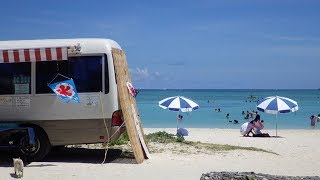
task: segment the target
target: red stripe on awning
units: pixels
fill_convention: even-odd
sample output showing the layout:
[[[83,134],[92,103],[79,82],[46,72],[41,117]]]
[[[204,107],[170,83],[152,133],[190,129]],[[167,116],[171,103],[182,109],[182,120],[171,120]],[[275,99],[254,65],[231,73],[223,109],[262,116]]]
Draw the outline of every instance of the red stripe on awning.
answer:
[[[24,49],[24,52],[25,62],[30,62],[30,58],[31,60],[30,55],[29,49]]]
[[[44,48],[24,49],[16,49],[4,50],[0,50],[0,62],[7,63],[27,62],[38,61],[42,61],[63,60],[67,60],[68,58],[68,47],[46,47],[48,48]]]
[[[3,53],[3,58],[4,62],[9,62],[9,57],[8,50],[4,50]]]
[[[52,48],[47,48],[45,49],[46,55],[46,59],[48,60],[52,60],[51,49]]]
[[[35,49],[35,60],[37,61],[41,61],[41,54],[40,49]]]
[[[61,48],[57,48],[56,50],[57,54],[57,60],[62,60],[62,49]]]
[[[14,62],[19,62],[19,50],[14,50],[13,52],[14,58]]]

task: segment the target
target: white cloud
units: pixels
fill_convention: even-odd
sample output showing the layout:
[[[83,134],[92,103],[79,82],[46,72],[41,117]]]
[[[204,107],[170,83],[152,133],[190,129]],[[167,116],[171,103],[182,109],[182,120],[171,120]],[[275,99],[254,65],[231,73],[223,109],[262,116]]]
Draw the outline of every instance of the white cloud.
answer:
[[[133,81],[140,82],[145,82],[149,81],[150,82],[152,81],[161,79],[162,76],[160,72],[156,71],[157,72],[149,72],[148,68],[144,67],[145,68],[138,68],[138,67],[134,69],[130,69],[131,76]]]
[[[149,73],[147,68],[146,67],[144,68],[140,68],[130,69],[132,79],[135,81],[143,81],[149,79],[150,77]]]

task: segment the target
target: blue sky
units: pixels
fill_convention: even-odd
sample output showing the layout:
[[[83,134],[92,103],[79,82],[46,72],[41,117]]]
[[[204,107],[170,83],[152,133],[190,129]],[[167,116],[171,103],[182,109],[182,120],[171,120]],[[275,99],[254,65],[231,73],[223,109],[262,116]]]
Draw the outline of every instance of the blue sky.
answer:
[[[221,1],[207,0],[191,1],[187,0],[137,1],[100,1],[96,0],[84,1],[36,1],[10,0],[1,3],[0,10],[1,27],[0,32],[0,40],[59,38],[99,37],[113,39],[119,43],[125,51],[131,72],[134,86],[138,88],[175,88],[214,89],[218,88],[247,89],[255,88],[282,89],[320,88],[320,1],[270,0],[232,0],[225,0]]]

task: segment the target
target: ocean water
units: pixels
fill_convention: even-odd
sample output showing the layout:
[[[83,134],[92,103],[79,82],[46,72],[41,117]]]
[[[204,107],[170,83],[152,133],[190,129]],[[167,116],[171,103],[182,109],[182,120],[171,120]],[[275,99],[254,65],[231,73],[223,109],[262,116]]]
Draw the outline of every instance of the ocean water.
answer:
[[[265,125],[265,129],[275,129],[277,121],[278,129],[320,129],[320,123],[313,127],[310,126],[310,117],[312,114],[316,115],[320,114],[320,90],[235,90],[228,89],[210,90],[145,90],[141,89],[136,99],[143,127],[156,128],[175,128],[177,121],[176,122],[177,112],[163,109],[158,106],[158,102],[164,98],[177,95],[186,97],[198,103],[200,107],[196,110],[188,113],[181,113],[183,116],[183,120],[179,122],[179,127],[188,128],[230,128],[238,129],[243,123],[247,121],[242,114],[242,111],[249,111],[256,110],[256,101],[262,98],[276,95],[290,98],[298,102],[299,110],[293,113],[279,114],[278,116],[258,111]],[[234,124],[228,120],[238,120],[240,124]],[[247,97],[252,95],[256,97],[254,100]],[[222,112],[216,112],[215,108],[220,108]],[[226,113],[230,114],[230,119],[226,118]]]

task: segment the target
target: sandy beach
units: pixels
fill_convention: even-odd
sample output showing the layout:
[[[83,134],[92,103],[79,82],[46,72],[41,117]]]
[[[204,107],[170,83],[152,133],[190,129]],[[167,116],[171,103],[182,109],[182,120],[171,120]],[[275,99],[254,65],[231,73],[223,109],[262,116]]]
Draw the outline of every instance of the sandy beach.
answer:
[[[189,129],[189,136],[184,139],[191,141],[198,141],[208,143],[225,144],[249,147],[255,147],[274,152],[277,154],[255,151],[239,150],[222,152],[208,153],[198,152],[191,149],[189,154],[188,149],[180,151],[172,151],[163,144],[164,151],[151,154],[152,158],[140,164],[134,164],[132,159],[109,159],[107,163],[101,165],[103,158],[103,150],[93,150],[79,155],[75,155],[71,152],[66,152],[62,155],[54,155],[50,154],[43,162],[33,162],[25,167],[23,179],[29,180],[45,179],[49,180],[68,179],[154,179],[158,180],[163,179],[169,180],[180,179],[200,179],[202,173],[216,171],[251,172],[278,175],[307,176],[315,176],[320,174],[320,142],[318,139],[320,136],[320,130],[278,130],[278,134],[281,138],[264,138],[242,137],[237,129]],[[12,174],[13,172],[13,167],[0,165],[0,179],[15,179]],[[176,129],[146,128],[144,130],[146,134],[159,131],[165,131],[169,133],[174,133]],[[275,130],[264,130],[274,136]]]

